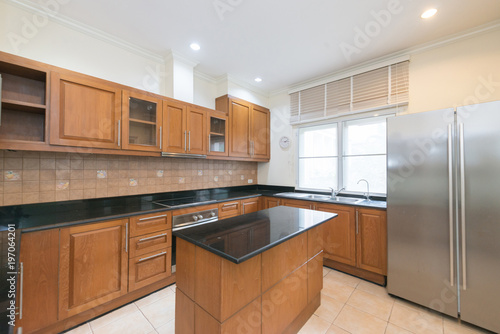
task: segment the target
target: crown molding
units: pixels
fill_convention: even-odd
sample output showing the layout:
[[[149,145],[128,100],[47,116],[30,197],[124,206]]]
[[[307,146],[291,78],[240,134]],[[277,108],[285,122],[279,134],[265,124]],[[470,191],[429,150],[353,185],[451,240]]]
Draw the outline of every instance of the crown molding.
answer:
[[[210,75],[200,71],[196,69],[195,68],[193,72],[194,76],[195,76],[209,82],[213,84],[217,84],[217,82],[218,82],[216,78]]]
[[[286,90],[290,94],[295,92],[313,87],[361,73],[392,64],[410,59],[411,55],[427,51],[441,47],[485,33],[497,30],[500,30],[500,20],[496,20],[480,26],[476,27],[426,43],[422,44],[402,50],[374,59],[343,69],[334,72],[310,79],[291,85],[287,87],[270,92],[271,96],[279,94]]]
[[[173,60],[181,62],[189,66],[194,68],[195,67],[200,63],[195,61],[194,61],[172,50],[171,49],[165,57],[164,56],[164,61],[168,61]]]
[[[258,94],[261,95],[266,98],[269,98],[269,91],[263,89],[255,86],[249,83],[230,74],[226,75],[228,81],[233,83],[239,86]]]
[[[66,27],[118,47],[157,62],[163,62],[163,57],[160,55],[151,51],[107,33],[70,18],[60,13],[49,13],[43,9],[42,5],[26,0],[3,0],[5,3],[13,5],[19,8],[30,12],[34,14],[38,14],[46,16],[52,21]]]

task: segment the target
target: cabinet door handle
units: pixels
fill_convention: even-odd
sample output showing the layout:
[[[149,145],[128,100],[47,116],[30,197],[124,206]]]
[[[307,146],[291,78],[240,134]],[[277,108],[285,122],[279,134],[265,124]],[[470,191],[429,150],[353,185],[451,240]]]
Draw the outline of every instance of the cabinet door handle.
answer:
[[[184,131],[184,148],[186,152],[187,149],[187,131]]]
[[[160,145],[160,150],[162,150],[162,128],[160,125],[160,142],[159,145],[160,143],[159,147]]]
[[[192,132],[188,131],[188,139],[189,137],[188,146],[189,144],[188,149],[188,151],[191,151],[191,138],[190,133]]]
[[[125,228],[126,226],[125,233],[126,233],[125,238],[126,236],[125,245],[125,250],[128,254],[128,223],[126,223],[126,224]]]
[[[208,151],[210,154],[211,150],[210,143],[211,139],[211,135],[209,133],[209,137],[208,140],[209,138],[208,143]]]
[[[153,239],[158,238],[164,236],[168,235],[166,234],[168,233],[165,233],[161,234],[145,238],[139,239],[138,242],[140,242]]]
[[[356,226],[356,235],[360,234],[359,233],[359,220],[358,215],[359,217],[359,213],[356,209],[356,222],[355,220]]]
[[[144,258],[140,258],[138,262],[140,262],[153,258],[163,255],[167,253],[166,251],[160,253]]]
[[[2,77],[0,74],[0,127],[1,125],[1,114],[2,110],[1,105],[2,89]]]
[[[453,212],[453,163],[452,151],[453,149],[452,142],[452,126],[450,123],[448,126],[448,181],[449,211],[449,225],[450,259],[450,285],[454,287],[454,274],[455,270],[454,265],[454,242],[453,238],[454,232],[454,227],[453,223],[454,219]]]
[[[466,230],[466,210],[465,205],[466,201],[465,194],[465,176],[464,139],[464,127],[463,123],[459,123],[459,138],[460,172],[460,206],[461,210],[460,214],[461,218],[462,250],[462,272],[463,290],[465,291],[467,288],[467,262],[466,255],[467,257]]]
[[[120,148],[121,144],[121,120],[118,120],[118,145]]]
[[[149,217],[140,218],[139,221],[143,221],[148,220],[159,218],[167,217],[167,214],[162,214],[164,215],[161,215]]]
[[[20,262],[20,283],[19,302],[19,319],[22,319],[23,317],[23,287],[24,273],[23,262]]]

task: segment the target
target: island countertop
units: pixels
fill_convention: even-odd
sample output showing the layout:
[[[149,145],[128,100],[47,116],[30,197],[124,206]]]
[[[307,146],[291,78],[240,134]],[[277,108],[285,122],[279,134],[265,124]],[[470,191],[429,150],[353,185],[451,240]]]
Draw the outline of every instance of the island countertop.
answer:
[[[232,262],[238,264],[247,260],[296,236],[337,216],[338,214],[290,207],[280,206],[217,221],[212,223],[174,231],[173,235],[192,243]]]

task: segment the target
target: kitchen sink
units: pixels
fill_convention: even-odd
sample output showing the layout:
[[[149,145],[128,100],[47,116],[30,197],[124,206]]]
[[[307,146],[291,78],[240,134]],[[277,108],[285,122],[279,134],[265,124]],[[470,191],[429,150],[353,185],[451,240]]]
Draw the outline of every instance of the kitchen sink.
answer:
[[[305,193],[286,192],[282,193],[279,193],[275,195],[280,196],[291,198],[302,199],[308,199],[317,200],[336,203],[353,204],[357,204],[367,200],[358,198],[337,196],[333,198],[329,195],[325,195]]]
[[[304,198],[311,199],[324,200],[328,200],[332,197],[328,195],[327,195],[309,194],[305,194],[307,195],[300,198]]]
[[[356,204],[364,201],[363,199],[357,198],[344,197],[336,196],[338,197],[330,198],[329,196],[328,200],[332,202],[345,203]]]

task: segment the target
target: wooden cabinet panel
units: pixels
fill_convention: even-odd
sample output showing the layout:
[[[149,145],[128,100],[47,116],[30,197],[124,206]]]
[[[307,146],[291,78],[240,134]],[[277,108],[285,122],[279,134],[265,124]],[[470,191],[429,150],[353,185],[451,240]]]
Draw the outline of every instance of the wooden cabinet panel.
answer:
[[[59,320],[74,315],[112,300],[127,293],[128,267],[128,258],[126,250],[126,229],[127,219],[113,221],[66,228],[60,230],[60,257],[59,280]]]
[[[208,144],[208,155],[213,156],[228,156],[228,118],[226,114],[218,111],[209,110],[207,120]]]
[[[229,119],[230,124],[229,129],[229,156],[236,157],[250,158],[250,126],[249,122],[251,113],[251,107],[249,103],[239,100],[237,101],[232,99],[230,100]]]
[[[162,113],[162,100],[143,94],[127,91],[123,91],[122,110],[122,145],[123,149],[158,152],[161,151]]]
[[[274,207],[279,206],[281,201],[280,199],[272,197],[264,197],[263,199],[264,205],[264,209],[268,209]]]
[[[307,209],[314,209],[315,205],[315,202],[296,200],[287,199],[283,199],[279,201],[282,203],[281,205],[292,207]]]
[[[323,233],[325,225],[325,223],[321,224],[323,225],[318,226],[307,231],[308,245],[307,257],[310,259],[316,255],[320,252],[323,251],[324,245]]]
[[[183,293],[182,289],[178,288],[176,290],[175,315],[175,333],[191,334],[195,334],[195,304],[193,300],[192,300]]]
[[[261,197],[254,197],[256,198],[252,198],[241,200],[241,214],[245,214],[255,212],[260,210],[260,205]]]
[[[59,229],[52,229],[44,231],[27,233],[22,234],[21,238],[20,255],[20,262],[23,266],[23,285],[18,288],[22,290],[22,304],[23,318],[18,320],[16,325],[23,328],[23,332],[30,333],[47,326],[57,321],[58,317],[58,276],[59,242]]]
[[[130,239],[130,258],[132,258],[163,249],[171,246],[172,240],[171,241],[172,234],[171,230],[166,230],[135,237]]]
[[[386,211],[382,210],[359,208],[357,215],[358,232],[357,237],[357,262],[359,268],[383,275],[387,275],[387,232]]]
[[[133,258],[129,260],[129,291],[133,291],[151,284],[171,276],[171,247],[162,249]]]
[[[252,109],[251,120],[251,126],[250,126],[252,133],[251,137],[252,143],[252,157],[260,159],[270,159],[270,114],[269,110],[264,108],[253,105]]]
[[[183,291],[190,299],[194,300],[195,294],[195,249],[197,247],[193,244],[177,237],[176,242],[176,266],[177,288]]]
[[[324,243],[324,256],[329,259],[353,266],[356,266],[356,237],[355,208],[351,206],[336,205],[321,203],[316,203],[316,210],[328,212],[337,213],[337,217],[325,223],[323,231]]]
[[[239,215],[240,215],[240,201],[232,201],[230,202],[220,203],[219,206],[219,218],[221,219],[233,217]]]
[[[186,130],[187,124],[187,114],[186,116],[187,105],[182,103],[168,100],[164,100],[163,103],[163,151],[174,153],[186,153],[187,149],[187,134]]]
[[[203,155],[207,153],[207,132],[206,123],[207,115],[205,110],[198,108],[191,107],[187,109],[187,128],[188,146],[187,153],[194,154],[199,154]]]
[[[316,296],[320,293],[323,287],[323,254],[322,252],[318,254],[307,263],[308,289],[308,303],[312,302]]]
[[[151,233],[159,232],[171,228],[172,223],[171,216],[171,212],[160,212],[144,215],[130,217],[130,236],[133,237]]]
[[[262,317],[262,333],[283,333],[285,330],[307,305],[307,266],[303,266],[283,280],[270,290],[263,294],[262,299],[263,310]]]
[[[62,74],[52,71],[51,78],[51,93],[50,144],[60,145],[116,149],[120,149],[119,136],[119,125],[121,118],[121,90],[114,86],[109,85],[96,79],[91,79],[81,76]]]
[[[262,253],[262,291],[266,291],[298,267],[307,262],[307,234],[304,233],[300,235],[268,250]],[[286,257],[281,256],[286,253]]]

